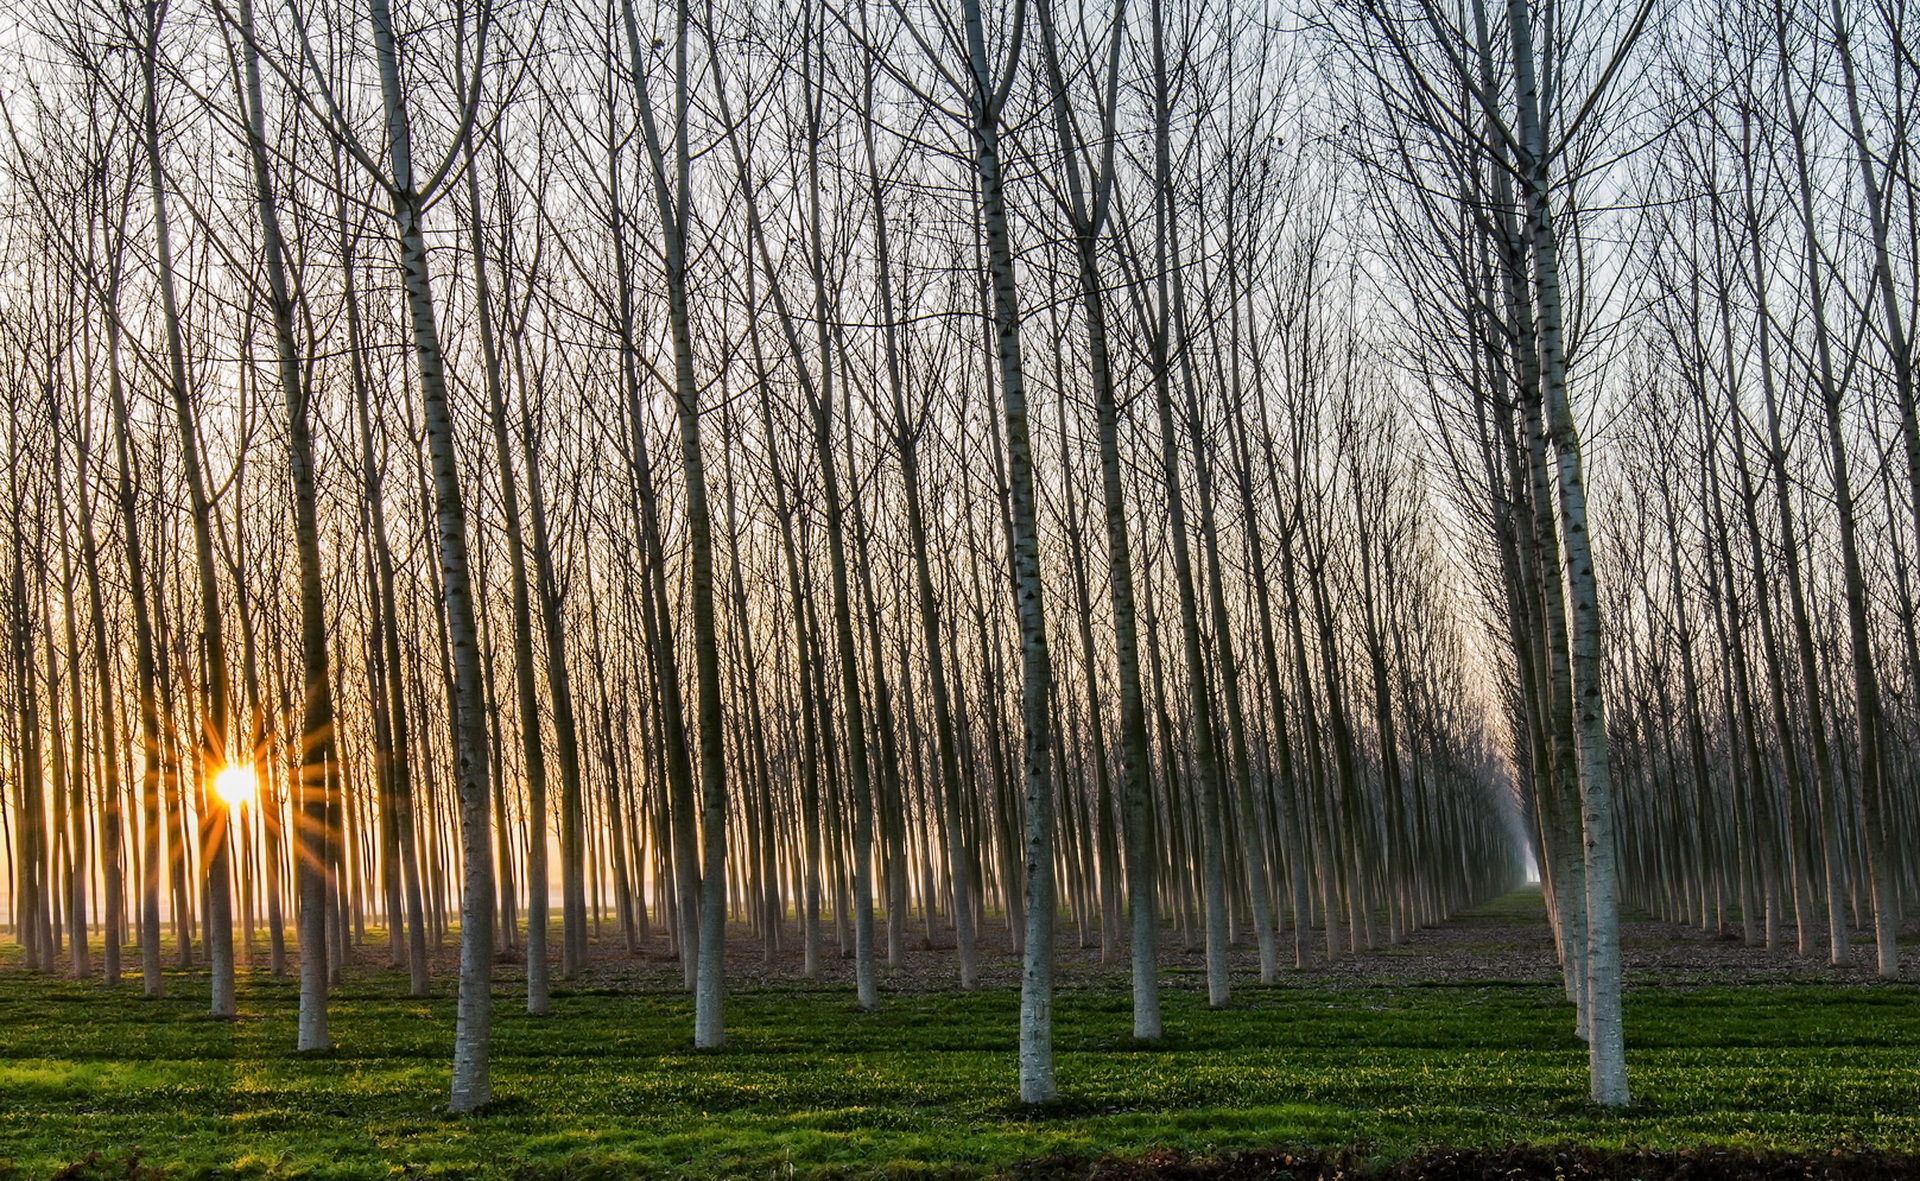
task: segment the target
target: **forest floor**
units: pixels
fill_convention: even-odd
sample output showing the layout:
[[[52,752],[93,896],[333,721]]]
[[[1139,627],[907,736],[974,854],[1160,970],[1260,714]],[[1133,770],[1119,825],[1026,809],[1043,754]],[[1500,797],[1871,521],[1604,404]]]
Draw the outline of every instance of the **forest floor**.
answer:
[[[1586,1101],[1586,1055],[1558,981],[1537,893],[1519,893],[1387,947],[1258,985],[1253,949],[1236,950],[1234,1004],[1221,1012],[1206,1008],[1199,955],[1169,931],[1164,949],[1166,1038],[1148,1046],[1133,1041],[1124,966],[1105,965],[1064,926],[1054,1035],[1062,1100],[1039,1112],[1015,1104],[1016,964],[1001,933],[983,956],[980,991],[952,991],[952,950],[929,950],[913,930],[902,966],[884,973],[880,1010],[855,1009],[849,962],[832,957],[817,981],[797,981],[797,952],[784,950],[770,966],[747,931],[733,937],[725,1049],[693,1051],[690,1006],[673,962],[603,944],[584,978],[555,989],[551,1016],[523,1014],[518,964],[499,965],[492,1050],[494,1102],[473,1116],[444,1113],[453,1024],[450,961],[427,999],[410,999],[376,945],[363,948],[331,1004],[334,1049],[314,1056],[293,1053],[294,983],[243,972],[238,1021],[207,1019],[205,969],[169,970],[163,999],[22,971],[17,947],[0,950],[0,1179],[45,1177],[98,1153],[74,1175],[139,1179],[128,1158],[176,1177],[968,1176],[1019,1171],[1033,1177],[1275,1175],[1275,1156],[1232,1157],[1258,1149],[1353,1149],[1360,1159],[1405,1170],[1423,1150],[1564,1144],[1663,1151],[1726,1146],[1865,1162],[1857,1176],[1920,1176],[1915,1161],[1847,1153],[1920,1152],[1920,991],[1874,981],[1862,954],[1850,968],[1740,944],[1679,925],[1635,920],[1624,925],[1631,1107],[1607,1112]],[[1589,1173],[1564,1154],[1540,1176],[1708,1176],[1693,1159],[1640,1154]],[[1451,1165],[1404,1176],[1537,1175],[1493,1157],[1440,1153]]]

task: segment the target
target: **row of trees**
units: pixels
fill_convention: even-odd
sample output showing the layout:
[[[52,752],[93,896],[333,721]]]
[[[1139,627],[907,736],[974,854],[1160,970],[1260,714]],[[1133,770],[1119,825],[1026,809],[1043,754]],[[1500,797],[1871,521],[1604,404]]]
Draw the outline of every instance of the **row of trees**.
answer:
[[[1229,1002],[1235,940],[1256,945],[1260,976],[1390,942],[1540,870],[1599,1101],[1626,1102],[1615,896],[1768,940],[1824,922],[1843,961],[1849,912],[1873,914],[1882,972],[1896,973],[1900,900],[1916,890],[1906,686],[1920,668],[1905,563],[1920,481],[1887,460],[1912,423],[1912,186],[1906,183],[1901,12],[1710,12],[1352,3],[1304,13],[1239,3],[557,4],[146,4],[25,7],[8,68],[5,333],[9,678],[4,750],[11,917],[28,966],[120,980],[127,946],[154,995],[167,958],[212,966],[212,1012],[233,1015],[238,965],[300,970],[300,1048],[326,1046],[327,989],[370,935],[424,995],[438,946],[460,939],[453,1108],[483,1104],[495,956],[523,953],[530,1011],[602,949],[677,956],[696,1000],[695,1043],[722,1042],[728,932],[815,975],[831,948],[851,955],[863,1007],[913,940],[948,949],[961,988],[997,926],[1022,958],[1021,1098],[1054,1096],[1049,1008],[1057,924],[1132,966],[1135,1036],[1158,1037],[1159,939],[1204,947],[1209,1000]],[[1607,411],[1590,528],[1577,396]],[[1694,52],[1693,21],[1745,30],[1744,59]],[[223,794],[233,766],[250,768],[259,795]]]
[[[1352,83],[1373,162],[1371,194],[1393,248],[1381,252],[1411,304],[1396,344],[1424,395],[1461,515],[1481,532],[1477,582],[1501,641],[1508,731],[1572,997],[1592,1050],[1594,1098],[1623,1102],[1614,906],[1621,893],[1652,912],[1777,948],[1789,923],[1801,955],[1825,932],[1831,963],[1850,963],[1849,929],[1870,928],[1878,975],[1897,979],[1903,907],[1920,886],[1908,687],[1920,684],[1909,577],[1920,476],[1912,371],[1918,195],[1910,177],[1914,67],[1904,6],[1766,2],[1555,9],[1537,21],[1524,5],[1362,7],[1337,29],[1374,64]],[[1602,513],[1588,525],[1580,425],[1566,391],[1589,388],[1605,445],[1595,469]]]
[[[1832,964],[1849,962],[1849,929],[1870,929],[1878,974],[1896,978],[1904,901],[1915,894],[1914,692],[1920,679],[1910,567],[1920,511],[1920,449],[1913,371],[1916,188],[1911,182],[1913,63],[1902,10],[1825,4],[1807,10],[1730,8],[1715,14],[1725,56],[1674,63],[1670,85],[1714,96],[1679,118],[1651,156],[1647,313],[1623,345],[1623,370],[1636,393],[1623,417],[1612,609],[1622,621],[1611,693],[1644,704],[1621,718],[1614,739],[1641,821],[1622,835],[1639,896],[1651,907],[1722,929],[1737,921],[1745,939],[1814,954],[1821,940]]]

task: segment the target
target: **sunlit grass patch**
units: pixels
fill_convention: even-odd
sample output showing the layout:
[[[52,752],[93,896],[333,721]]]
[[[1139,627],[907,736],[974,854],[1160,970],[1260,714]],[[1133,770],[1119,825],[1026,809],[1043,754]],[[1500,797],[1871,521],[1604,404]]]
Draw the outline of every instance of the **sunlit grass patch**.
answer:
[[[1359,988],[1241,987],[1230,1010],[1208,1010],[1200,993],[1168,991],[1165,1041],[1146,1048],[1132,1041],[1124,991],[1063,989],[1055,1007],[1061,1102],[1037,1113],[1014,1104],[1016,996],[1011,992],[889,994],[878,1013],[862,1013],[840,992],[803,989],[742,992],[728,999],[729,1046],[717,1053],[693,1053],[684,995],[604,989],[556,995],[551,1017],[529,1018],[504,986],[497,999],[493,1070],[496,1102],[474,1116],[443,1112],[453,1021],[451,990],[421,1001],[388,976],[357,976],[333,1001],[334,1050],[311,1057],[292,1053],[295,994],[289,982],[243,976],[240,1022],[206,1020],[204,977],[170,973],[165,999],[33,976],[0,967],[0,1152],[22,1176],[41,1177],[92,1152],[140,1155],[173,1177],[316,1177],[924,1176],[991,1173],[1036,1156],[1135,1154],[1165,1147],[1202,1155],[1277,1145],[1361,1145],[1390,1156],[1429,1144],[1578,1143],[1676,1148],[1710,1143],[1811,1150],[1850,1145],[1920,1150],[1920,1003],[1906,986],[1791,986],[1629,991],[1628,1019],[1635,1106],[1618,1114],[1587,1103],[1585,1047],[1572,1035],[1572,1011],[1554,986],[1486,983]]]

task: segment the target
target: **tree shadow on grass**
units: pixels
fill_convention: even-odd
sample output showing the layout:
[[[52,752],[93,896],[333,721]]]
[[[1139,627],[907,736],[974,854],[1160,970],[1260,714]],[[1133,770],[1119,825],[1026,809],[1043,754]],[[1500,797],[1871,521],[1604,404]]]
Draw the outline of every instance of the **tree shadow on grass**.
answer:
[[[1837,1149],[1825,1154],[1804,1154],[1722,1147],[1661,1151],[1639,1148],[1607,1149],[1566,1144],[1550,1146],[1513,1145],[1497,1148],[1429,1147],[1400,1158],[1379,1158],[1364,1143],[1335,1150],[1274,1148],[1202,1158],[1164,1151],[1129,1157],[1050,1156],[1022,1162],[1009,1171],[1019,1181],[1496,1181],[1907,1181],[1920,1176],[1920,1155],[1864,1149]]]

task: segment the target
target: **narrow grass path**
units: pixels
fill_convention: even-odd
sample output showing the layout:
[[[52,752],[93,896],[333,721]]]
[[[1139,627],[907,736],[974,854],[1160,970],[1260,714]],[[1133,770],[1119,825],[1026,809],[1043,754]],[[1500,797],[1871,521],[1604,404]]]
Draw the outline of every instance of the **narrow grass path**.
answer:
[[[1585,1054],[1559,990],[1536,983],[1459,982],[1362,988],[1240,987],[1233,1009],[1210,1012],[1199,992],[1169,991],[1165,1042],[1148,1047],[1130,1041],[1128,996],[1116,988],[1065,990],[1055,1008],[1062,1103],[1039,1114],[1014,1107],[1016,996],[1011,992],[889,994],[878,1013],[861,1014],[842,990],[762,989],[729,998],[730,1045],[710,1054],[690,1049],[691,1005],[671,992],[556,991],[552,1016],[529,1019],[504,989],[497,999],[493,1074],[496,1102],[475,1117],[443,1114],[453,1019],[451,989],[423,1002],[403,997],[404,978],[362,975],[334,998],[335,1049],[320,1057],[294,1055],[294,986],[261,976],[243,977],[240,1021],[206,1019],[204,975],[179,974],[163,1000],[32,976],[0,966],[0,1156],[18,1176],[40,1177],[88,1153],[139,1153],[170,1176],[376,1177],[423,1174],[483,1178],[558,1176],[983,1173],[1046,1153],[1131,1154],[1162,1146],[1198,1153],[1281,1144],[1366,1144],[1387,1155],[1434,1143],[1470,1146],[1522,1141],[1683,1147],[1710,1143],[1811,1150],[1847,1145],[1920,1151],[1920,1000],[1911,986],[1783,985],[1630,990],[1627,1011],[1634,1107],[1616,1115],[1585,1103]]]

